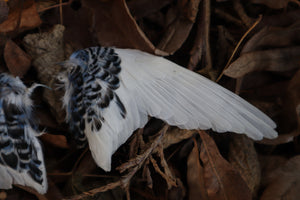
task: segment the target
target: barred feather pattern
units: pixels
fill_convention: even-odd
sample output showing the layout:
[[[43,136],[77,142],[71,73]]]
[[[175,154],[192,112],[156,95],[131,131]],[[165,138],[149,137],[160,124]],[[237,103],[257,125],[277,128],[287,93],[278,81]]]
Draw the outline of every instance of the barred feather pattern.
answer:
[[[126,110],[118,96],[114,91],[119,88],[120,84],[118,76],[121,70],[119,57],[115,53],[113,49],[107,48],[91,48],[93,47],[73,53],[70,59],[77,60],[81,62],[72,66],[65,80],[66,88],[66,94],[64,98],[64,103],[67,109],[67,122],[69,123],[70,129],[79,147],[85,146],[86,141],[86,137],[85,133],[86,123],[91,126],[91,131],[96,132],[100,130],[102,125],[105,121],[102,115],[103,110],[107,108],[112,100],[115,100],[119,106],[121,116],[125,118]]]
[[[12,188],[12,184],[17,184],[32,187],[40,193],[45,193],[47,189],[47,182],[42,150],[39,142],[36,137],[39,135],[37,128],[37,126],[34,121],[32,111],[32,102],[30,98],[30,94],[32,91],[25,86],[18,77],[16,78],[4,73],[0,74],[0,188],[5,189]]]
[[[95,162],[106,171],[111,171],[111,155],[129,138],[133,131],[144,126],[148,120],[149,115],[163,120],[167,123],[185,129],[212,129],[218,132],[224,132],[228,131],[245,134],[252,139],[259,140],[263,138],[276,138],[277,132],[273,129],[277,126],[270,118],[253,106],[235,94],[202,76],[180,66],[161,57],[155,56],[138,50],[97,47],[91,47],[73,53],[65,65],[67,69],[61,76],[65,87],[64,103],[71,132],[82,141],[87,140]]]

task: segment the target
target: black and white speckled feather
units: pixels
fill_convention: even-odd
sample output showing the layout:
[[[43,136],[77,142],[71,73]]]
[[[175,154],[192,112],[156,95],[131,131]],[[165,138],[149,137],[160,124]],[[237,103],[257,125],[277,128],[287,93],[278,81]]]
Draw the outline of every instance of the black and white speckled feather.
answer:
[[[70,66],[67,76],[63,79],[66,86],[66,94],[64,97],[64,101],[67,111],[67,121],[70,126],[70,130],[75,138],[80,147],[85,144],[86,140],[85,130],[87,125],[90,126],[91,131],[99,132],[105,120],[103,117],[103,111],[109,106],[111,101],[114,101],[119,107],[119,113],[124,119],[126,115],[126,110],[115,91],[121,85],[118,77],[121,69],[120,66],[120,58],[115,54],[113,49],[103,48],[89,48],[84,50],[73,53],[70,59],[80,61],[74,65]]]
[[[133,131],[144,126],[148,120],[148,116],[159,118],[171,125],[186,129],[212,129],[218,132],[232,131],[238,133],[243,133],[253,139],[272,138],[277,137],[277,132],[273,129],[277,126],[270,118],[238,96],[213,82],[193,72],[183,68],[163,58],[136,50],[98,47],[92,47],[74,52],[66,63],[67,73],[62,79],[65,85],[66,92],[64,96],[64,103],[67,113],[67,120],[74,135],[83,142],[86,136],[92,153],[97,164],[108,172],[111,167],[111,156],[117,149],[121,145],[129,138]]]
[[[45,193],[47,189],[47,182],[42,150],[39,142],[36,138],[39,134],[32,115],[32,102],[30,98],[31,93],[37,85],[34,85],[28,89],[26,87],[19,78],[15,78],[7,74],[3,73],[0,76],[0,189],[7,189],[12,188],[12,184],[17,184],[31,187],[35,189],[40,193]]]

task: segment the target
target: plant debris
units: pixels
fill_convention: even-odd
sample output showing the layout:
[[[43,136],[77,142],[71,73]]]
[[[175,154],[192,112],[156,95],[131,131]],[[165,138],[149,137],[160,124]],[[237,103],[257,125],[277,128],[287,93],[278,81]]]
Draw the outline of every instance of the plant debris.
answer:
[[[49,189],[45,195],[38,194],[32,188],[16,185],[13,189],[0,191],[0,199],[126,199],[231,199],[260,199],[264,200],[283,199],[299,199],[300,179],[300,48],[300,0],[253,0],[249,1],[233,0],[218,0],[214,1],[202,0],[68,0],[0,0],[0,72],[6,72],[20,77],[27,86],[35,82],[43,84],[50,88],[38,89],[33,96],[35,108],[34,112],[38,119],[39,127],[44,134],[39,138],[43,146]],[[175,127],[169,127],[159,120],[151,119],[145,127],[136,131],[125,144],[120,147],[112,157],[112,171],[108,173],[97,167],[88,148],[79,150],[73,144],[65,120],[65,114],[61,102],[63,90],[56,76],[63,70],[61,64],[75,50],[98,45],[137,49],[162,56],[203,75],[236,92],[271,117],[278,125],[279,138],[272,140],[253,141],[245,136],[229,133],[216,133],[211,130],[181,130]]]

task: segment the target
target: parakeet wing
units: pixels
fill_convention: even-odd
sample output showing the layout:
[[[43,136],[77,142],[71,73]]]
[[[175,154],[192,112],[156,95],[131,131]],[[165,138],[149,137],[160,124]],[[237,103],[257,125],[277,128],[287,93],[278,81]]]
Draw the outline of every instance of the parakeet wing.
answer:
[[[17,184],[34,188],[40,193],[45,193],[47,189],[47,185],[46,174],[41,146],[36,137],[38,134],[31,115],[32,103],[27,92],[25,85],[17,78],[12,77],[6,74],[0,74],[0,188],[5,189],[12,188],[12,184]]]
[[[108,77],[95,79],[101,85],[103,94],[99,96],[98,101],[103,102],[103,95],[110,96],[109,101],[109,105],[98,109],[95,106],[93,110],[101,116],[101,129],[95,130],[93,123],[86,123],[85,131],[93,157],[98,165],[108,172],[111,168],[111,156],[131,135],[133,131],[144,126],[148,120],[148,116],[152,116],[163,120],[167,123],[185,129],[208,129],[212,128],[214,131],[221,132],[229,131],[239,133],[244,133],[252,139],[259,140],[264,137],[269,138],[273,138],[277,136],[277,132],[273,129],[277,126],[270,118],[238,96],[213,82],[166,59],[136,50],[124,49],[115,49],[116,54],[119,56],[119,62],[109,62],[106,66],[104,71],[108,71]],[[90,59],[93,60],[88,63],[105,62],[106,55],[96,60],[91,58],[97,58],[96,50],[100,52],[99,47],[89,48]],[[110,80],[113,76],[117,77],[118,86],[113,89],[110,88]],[[118,64],[120,64],[120,72],[116,73],[109,72],[116,69]],[[111,90],[112,94],[108,95],[108,90]]]

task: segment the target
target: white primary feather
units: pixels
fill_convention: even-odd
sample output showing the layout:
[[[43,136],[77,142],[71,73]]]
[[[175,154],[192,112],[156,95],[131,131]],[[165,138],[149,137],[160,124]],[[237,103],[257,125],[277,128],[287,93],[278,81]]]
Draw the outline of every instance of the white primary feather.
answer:
[[[243,133],[255,140],[260,140],[264,137],[271,139],[277,137],[277,132],[273,129],[277,126],[270,118],[253,106],[235,94],[200,75],[181,67],[176,64],[161,57],[156,56],[136,50],[124,49],[115,49],[121,60],[120,87],[115,91],[126,108],[127,113],[125,118],[121,117],[118,107],[114,99],[107,108],[100,112],[105,120],[99,132],[92,131],[90,127],[86,127],[85,133],[87,137],[92,154],[97,164],[106,171],[111,171],[111,156],[131,135],[133,131],[144,126],[148,120],[149,115],[163,120],[171,125],[177,126],[183,129],[208,129],[212,128],[214,131],[221,132],[229,131],[239,133]]]

